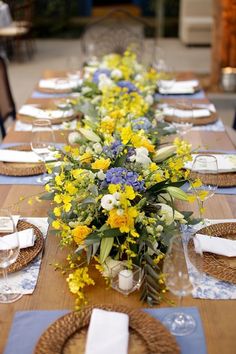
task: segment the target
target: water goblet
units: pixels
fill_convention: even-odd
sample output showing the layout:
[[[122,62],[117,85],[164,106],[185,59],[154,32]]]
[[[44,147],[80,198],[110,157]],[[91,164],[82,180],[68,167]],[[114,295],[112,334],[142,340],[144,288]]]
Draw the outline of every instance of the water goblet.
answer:
[[[163,60],[161,60],[158,65],[158,66],[157,70],[159,75],[158,76],[157,84],[159,92],[159,93],[164,94],[168,94],[170,89],[171,89],[175,82],[175,75],[174,71],[172,67],[167,65]]]
[[[39,119],[34,122],[32,128],[32,135],[31,148],[39,158],[45,165],[47,161],[51,161],[54,160],[55,144],[55,139],[50,120],[43,119]],[[50,176],[46,175],[46,169],[45,167],[43,175],[38,178],[36,182],[45,184],[50,180]]]
[[[23,295],[14,291],[14,290],[10,285],[8,279],[7,272],[7,268],[16,261],[20,251],[20,248],[18,234],[14,221],[11,214],[10,214],[9,210],[5,209],[0,209],[0,267],[2,271],[3,278],[2,282],[3,284],[0,288],[0,303],[11,303],[16,301],[20,299]]]
[[[199,215],[200,219],[203,219],[204,206],[204,202],[210,198],[214,195],[218,187],[218,166],[217,159],[215,156],[208,154],[201,154],[196,156],[193,162],[191,170],[192,172],[192,178],[199,180],[199,183],[193,183],[193,190],[196,195],[198,203],[199,211]]]
[[[191,101],[187,100],[179,100],[172,106],[173,110],[173,122],[172,124],[182,139],[189,131],[191,131],[193,124],[193,107]]]
[[[181,234],[176,234],[172,239],[165,257],[163,267],[163,271],[167,288],[175,295],[179,297],[179,302],[178,306],[181,307],[183,297],[190,295],[194,289],[201,281],[201,277],[199,272],[193,272],[189,273],[187,262],[190,262],[193,267],[199,269],[201,266],[201,253],[197,254],[193,245],[193,236],[184,239]],[[172,334],[179,336],[184,336],[193,332],[196,327],[196,321],[191,315],[180,309],[166,315],[163,319],[163,324],[169,329]],[[199,244],[197,246],[199,251],[201,249]]]

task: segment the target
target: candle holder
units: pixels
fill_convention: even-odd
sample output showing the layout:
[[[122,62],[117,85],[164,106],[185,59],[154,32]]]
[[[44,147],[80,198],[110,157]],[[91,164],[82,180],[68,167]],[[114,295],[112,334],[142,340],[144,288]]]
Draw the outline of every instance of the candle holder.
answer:
[[[115,266],[111,269],[111,287],[115,290],[123,294],[124,295],[128,295],[136,290],[138,290],[141,286],[143,278],[143,271],[140,267],[133,264],[132,268],[128,267],[125,263],[122,263]]]

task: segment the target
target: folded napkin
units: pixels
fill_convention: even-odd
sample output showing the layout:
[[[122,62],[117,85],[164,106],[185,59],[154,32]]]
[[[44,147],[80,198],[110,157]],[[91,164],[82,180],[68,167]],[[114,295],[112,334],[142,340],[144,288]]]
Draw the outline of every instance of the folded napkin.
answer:
[[[87,337],[85,354],[128,354],[128,344],[129,334],[128,330],[129,322],[129,318],[127,314],[108,311],[103,310],[99,309],[93,309],[90,321]]]
[[[31,228],[21,231],[19,231],[18,234],[20,249],[26,248],[34,246],[35,239],[34,230]],[[16,233],[1,237],[0,238],[0,250],[5,250],[9,249],[14,248],[17,246],[16,241],[15,234]]]
[[[219,173],[236,172],[236,154],[211,154],[211,155],[216,157],[217,160],[218,170]],[[192,154],[192,161],[185,164],[185,168],[190,169],[191,171],[195,157],[199,155],[197,154]],[[211,173],[211,167],[206,165],[202,167],[202,171],[203,171],[206,173]]]
[[[206,235],[200,234],[196,234],[195,237],[197,240],[197,242],[194,242],[195,249],[197,253],[205,252],[209,252],[212,253],[229,257],[236,257],[236,240],[232,240],[218,237],[214,237]]]
[[[198,80],[177,81],[175,81],[171,87],[168,87],[168,80],[160,80],[159,88],[159,92],[162,94],[190,94],[195,92],[196,88],[199,84]]]
[[[202,108],[202,109],[184,110],[180,109],[176,109],[173,107],[167,107],[163,109],[163,111],[164,115],[169,116],[173,116],[173,115],[179,118],[198,118],[207,117],[211,114],[209,110],[207,109]]]
[[[0,149],[0,161],[5,162],[9,162],[28,163],[35,163],[40,161],[39,157],[32,151],[21,151],[4,149]]]
[[[74,112],[72,109],[66,110],[62,110],[56,109],[58,110],[52,110],[46,109],[46,110],[38,108],[32,105],[23,105],[19,111],[18,113],[21,115],[24,115],[36,118],[43,119],[54,119],[65,118],[73,116]]]
[[[71,90],[77,87],[79,83],[77,81],[73,80],[66,79],[60,78],[52,78],[50,79],[43,79],[39,81],[39,86],[40,88],[56,90]]]

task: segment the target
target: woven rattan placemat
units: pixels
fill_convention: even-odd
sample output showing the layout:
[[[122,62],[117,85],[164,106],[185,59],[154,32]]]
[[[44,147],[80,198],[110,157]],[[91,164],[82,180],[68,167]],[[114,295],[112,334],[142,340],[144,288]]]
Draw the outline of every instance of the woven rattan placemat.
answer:
[[[199,260],[199,267],[201,263],[201,265],[202,269],[199,269],[212,276],[220,280],[221,280],[236,284],[236,257],[227,257],[207,252],[203,253],[203,261],[201,262]],[[197,233],[208,235],[215,237],[220,237],[229,239],[236,240],[236,223],[221,223],[215,224],[200,229]],[[198,262],[196,262],[196,266],[198,267]]]
[[[26,163],[0,162],[0,174],[10,176],[28,176],[39,175],[45,172],[45,166],[42,162],[36,163]],[[13,146],[8,148],[8,149],[20,151],[31,151],[31,149],[30,145],[21,145],[17,146]]]
[[[79,312],[72,312],[62,317],[56,321],[43,333],[38,342],[35,349],[35,354],[84,354],[88,326],[93,308],[99,308],[111,311],[122,312],[129,315],[129,345],[128,354],[174,354],[181,353],[175,339],[161,323],[147,314],[137,309],[131,309],[125,306],[105,305],[95,305],[84,308]]]
[[[23,268],[35,258],[40,252],[43,248],[44,244],[44,240],[43,236],[41,232],[37,227],[32,224],[22,220],[19,220],[17,226],[17,230],[20,231],[25,230],[31,228],[33,228],[36,237],[35,241],[34,246],[22,249],[21,249],[18,257],[16,261],[7,268],[7,273],[12,273],[20,270]],[[1,275],[1,270],[0,273]]]

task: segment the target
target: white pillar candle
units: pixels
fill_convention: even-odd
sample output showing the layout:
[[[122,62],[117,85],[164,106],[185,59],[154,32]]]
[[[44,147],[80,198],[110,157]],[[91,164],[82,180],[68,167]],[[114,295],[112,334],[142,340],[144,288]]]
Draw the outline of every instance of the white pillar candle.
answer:
[[[119,288],[123,290],[128,290],[132,289],[133,285],[133,272],[130,270],[126,269],[119,272]]]

